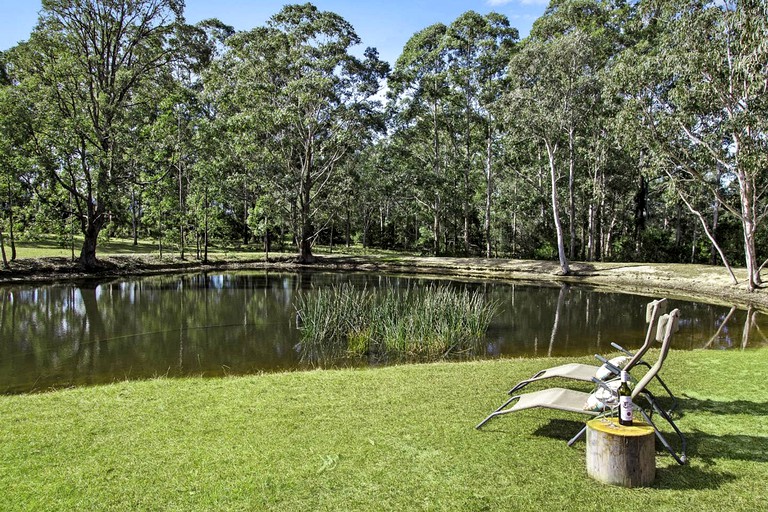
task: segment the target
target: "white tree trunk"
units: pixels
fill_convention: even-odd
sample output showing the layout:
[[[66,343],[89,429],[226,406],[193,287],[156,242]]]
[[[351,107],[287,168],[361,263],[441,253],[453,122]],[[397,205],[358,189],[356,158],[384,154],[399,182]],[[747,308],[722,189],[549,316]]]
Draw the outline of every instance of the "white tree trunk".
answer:
[[[551,184],[551,197],[552,209],[557,236],[558,256],[562,274],[566,275],[570,274],[570,270],[568,261],[565,250],[563,230],[559,215],[560,208],[557,193],[557,178],[555,156],[557,149],[557,144],[551,144],[550,140],[545,140],[549,161]]]

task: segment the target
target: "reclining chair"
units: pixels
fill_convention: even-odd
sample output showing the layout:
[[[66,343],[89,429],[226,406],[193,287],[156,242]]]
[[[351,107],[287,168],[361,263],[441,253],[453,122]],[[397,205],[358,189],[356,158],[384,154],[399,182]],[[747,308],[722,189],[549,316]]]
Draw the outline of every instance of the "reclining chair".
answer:
[[[675,310],[659,318],[656,339],[662,343],[659,356],[655,363],[636,384],[632,392],[633,403],[646,422],[653,427],[657,437],[668,451],[679,464],[686,464],[686,439],[674,422],[668,412],[661,408],[653,394],[646,388],[649,382],[657,376],[669,351],[672,334],[678,329],[679,310]],[[476,426],[477,430],[495,417],[527,409],[540,407],[595,416],[604,416],[617,400],[616,390],[605,382],[596,378],[592,380],[598,385],[598,390],[609,390],[607,397],[605,392],[593,394],[564,388],[550,388],[514,396],[507,401],[503,406],[492,413]],[[653,420],[654,412],[670,424],[680,440],[680,453],[678,454],[661,432]],[[586,430],[586,426],[567,443],[570,447]],[[604,397],[596,407],[591,406],[595,396]],[[647,403],[646,408],[638,406],[642,397]],[[508,407],[513,402],[512,406]]]
[[[654,343],[658,318],[667,311],[667,299],[659,299],[648,303],[646,309],[646,321],[649,325],[643,345],[634,354],[615,343],[610,344],[616,349],[626,354],[620,358],[609,360],[598,354],[594,356],[604,364],[600,366],[578,363],[568,363],[539,371],[531,377],[519,382],[508,391],[508,395],[513,395],[519,390],[531,383],[551,378],[562,378],[592,383],[593,378],[605,381],[618,376],[622,369],[629,372],[635,365],[640,365],[650,368],[650,364],[643,360],[643,356]],[[658,374],[655,378],[672,399],[672,405],[666,412],[670,413],[676,408],[678,403],[676,398]],[[504,409],[512,400],[511,398],[499,407],[497,411]],[[625,365],[621,366],[621,361],[625,361]]]

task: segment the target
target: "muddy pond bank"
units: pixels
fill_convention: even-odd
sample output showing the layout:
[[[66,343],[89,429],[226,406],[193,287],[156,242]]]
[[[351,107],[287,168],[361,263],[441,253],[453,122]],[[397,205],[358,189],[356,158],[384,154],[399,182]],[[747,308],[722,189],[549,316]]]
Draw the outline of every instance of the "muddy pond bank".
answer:
[[[571,275],[565,276],[558,274],[559,267],[555,261],[466,258],[367,255],[363,256],[335,255],[320,255],[313,264],[297,263],[294,255],[274,254],[267,263],[263,259],[217,258],[205,263],[171,257],[143,256],[115,256],[102,258],[102,268],[87,272],[67,258],[25,259],[12,263],[11,268],[0,270],[0,283],[49,282],[83,279],[211,270],[246,269],[371,271],[410,274],[422,274],[471,278],[578,284],[627,293],[663,296],[757,309],[768,312],[768,292],[761,290],[750,292],[746,289],[744,272],[736,268],[736,275],[740,283],[734,286],[723,267],[681,264],[571,262]]]

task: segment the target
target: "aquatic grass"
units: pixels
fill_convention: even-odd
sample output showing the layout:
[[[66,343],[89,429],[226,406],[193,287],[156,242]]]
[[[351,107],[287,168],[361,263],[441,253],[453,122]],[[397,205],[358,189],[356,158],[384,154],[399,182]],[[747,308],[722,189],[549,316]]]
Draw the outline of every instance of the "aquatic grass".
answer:
[[[400,356],[432,359],[477,351],[482,344],[488,327],[498,307],[496,302],[487,300],[481,292],[444,286],[431,285],[426,287],[386,288],[376,291],[355,288],[350,283],[299,294],[296,305],[301,335],[302,356],[307,360],[321,361],[344,356],[395,357]]]
[[[346,285],[341,287],[320,288],[315,290],[311,294],[299,293],[296,301],[297,323],[303,339],[300,344],[302,360],[306,362],[325,362],[337,359],[348,351],[350,345],[363,347],[369,337],[367,331],[370,296],[366,291]]]

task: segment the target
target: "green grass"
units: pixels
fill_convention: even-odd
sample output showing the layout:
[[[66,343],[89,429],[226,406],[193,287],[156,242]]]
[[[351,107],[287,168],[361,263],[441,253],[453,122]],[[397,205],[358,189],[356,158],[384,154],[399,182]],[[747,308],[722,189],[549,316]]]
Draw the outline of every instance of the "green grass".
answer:
[[[21,259],[53,257],[62,257],[69,258],[73,255],[68,241],[63,241],[53,236],[42,236],[34,240],[16,241],[17,258]],[[115,238],[99,242],[98,251],[99,256],[124,255],[131,255],[157,253],[158,249],[156,244],[150,241],[139,241],[138,245],[134,246],[132,240]],[[74,249],[75,257],[79,256],[82,243],[82,237],[76,237]],[[6,239],[6,251],[9,258],[11,250]]]
[[[35,240],[27,241],[19,241],[16,244],[18,259],[54,257],[62,257],[69,258],[73,255],[70,245],[52,236],[42,236]],[[155,240],[140,240],[134,247],[132,239],[112,238],[99,241],[97,252],[98,257],[147,255],[159,256],[159,249]],[[237,248],[225,248],[209,247],[209,253],[210,257],[224,257],[234,259],[262,259],[264,255],[261,247],[255,245]],[[163,257],[172,258],[178,256],[178,247],[166,243],[163,248]],[[75,237],[75,257],[79,256],[82,243],[82,237]],[[195,254],[195,246],[185,248],[188,258]],[[10,247],[6,245],[6,251],[10,259]],[[276,250],[273,254],[279,254]]]
[[[68,240],[60,239],[51,235],[43,235],[34,240],[16,241],[17,259],[24,259],[54,257],[71,258],[72,250]],[[133,246],[133,240],[125,238],[100,239],[97,250],[97,257],[145,255],[159,256],[159,249],[156,240],[140,239],[137,245]],[[235,247],[209,247],[209,256],[234,260],[249,259],[260,259],[264,257],[263,246],[257,243],[248,245]],[[344,254],[351,255],[373,255],[383,258],[390,257],[394,259],[412,253],[373,249],[365,249],[360,246],[353,246],[348,248],[343,245],[337,245],[332,249],[328,246],[315,246],[313,250],[316,255]],[[178,248],[174,245],[165,243],[163,249],[164,257],[172,258],[178,255]],[[285,252],[281,253],[276,245],[269,255],[288,254],[295,254],[297,250],[286,244]],[[74,247],[75,258],[79,256],[82,243],[82,236],[76,236]],[[186,247],[186,255],[193,255],[195,251],[195,246]],[[11,250],[6,239],[6,251],[9,259]]]
[[[461,354],[476,354],[485,339],[485,334],[497,308],[497,303],[486,301],[482,293],[451,288],[447,286],[409,287],[405,289],[387,288],[375,292],[347,284],[306,292],[300,291],[297,297],[297,313],[301,321],[302,350],[313,361],[333,360],[348,355],[389,359],[402,357],[429,360]]]
[[[678,466],[663,452],[657,453],[657,477],[653,487],[633,490],[604,486],[586,476],[583,442],[570,449],[564,442],[583,421],[580,415],[545,410],[525,411],[497,419],[478,432],[472,427],[503,400],[508,386],[546,365],[562,363],[564,359],[541,359],[403,366],[360,370],[319,371],[218,379],[162,379],[29,395],[0,397],[0,490],[3,510],[439,510],[643,510],[761,510],[768,501],[768,390],[764,381],[768,349],[747,351],[700,351],[672,353],[665,364],[665,379],[681,398],[683,415],[677,422],[688,435],[690,466]]]

